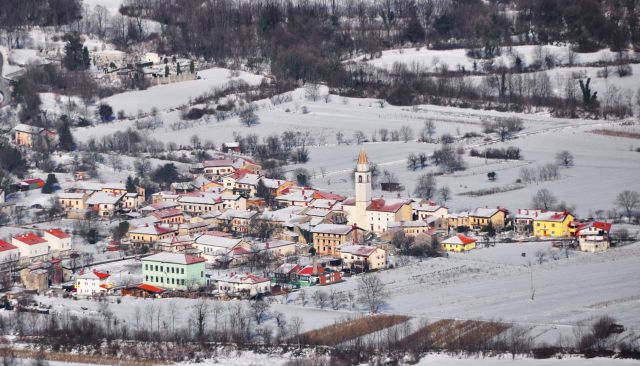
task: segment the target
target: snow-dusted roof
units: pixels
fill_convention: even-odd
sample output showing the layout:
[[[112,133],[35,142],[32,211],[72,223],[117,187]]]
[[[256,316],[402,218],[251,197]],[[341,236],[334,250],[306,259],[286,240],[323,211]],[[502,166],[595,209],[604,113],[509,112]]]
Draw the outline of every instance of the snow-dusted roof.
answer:
[[[250,219],[259,213],[256,211],[244,210],[228,209],[218,216],[218,219],[225,220],[230,220],[235,218],[242,219]]]
[[[150,235],[160,235],[168,233],[177,231],[178,228],[167,225],[161,225],[155,224],[157,225],[147,225],[139,227],[129,230],[129,233],[137,234]]]
[[[353,229],[353,227],[349,225],[327,224],[320,224],[316,226],[310,231],[313,233],[325,233],[343,235],[349,234]]]
[[[242,239],[235,239],[218,236],[206,234],[203,234],[196,239],[195,243],[200,245],[211,246],[222,248],[231,249],[242,242]]]
[[[88,205],[103,204],[115,204],[119,202],[124,196],[124,194],[113,193],[101,192],[99,191],[94,193],[88,198],[86,202]]]
[[[202,263],[206,261],[204,258],[198,257],[193,255],[176,253],[162,252],[143,258],[142,261],[148,261],[168,263],[187,265],[198,263]]]
[[[492,217],[502,210],[498,209],[500,208],[483,208],[481,207],[476,209],[470,213],[470,216],[477,217],[488,218]]]
[[[563,222],[567,217],[569,214],[568,212],[558,211],[544,211],[539,213],[537,217],[534,218],[534,220],[539,221],[560,222]]]
[[[59,193],[58,196],[59,199],[80,199],[84,198],[85,194],[85,193],[65,192],[61,193]]]
[[[44,130],[44,128],[25,124],[19,124],[14,127],[15,131],[17,131],[32,134],[38,134]]]
[[[452,244],[456,245],[469,244],[477,241],[476,240],[476,239],[469,237],[466,236],[462,234],[458,234],[456,235],[451,237],[443,241],[442,244]]]
[[[388,223],[388,228],[399,228],[420,227],[429,226],[429,223],[425,220],[417,220],[415,221],[393,221]]]
[[[256,174],[246,174],[240,178],[235,182],[238,184],[245,184],[253,186],[257,186],[259,179],[260,181],[260,176]]]
[[[348,244],[350,245],[345,244],[336,248],[342,253],[347,253],[358,256],[369,256],[376,251],[377,247],[373,246],[369,246],[354,244]]]
[[[412,202],[411,206],[413,210],[417,211],[426,212],[434,212],[444,207],[431,202],[427,203]]]
[[[266,282],[270,281],[269,279],[248,273],[239,274],[237,273],[231,275],[227,277],[219,278],[218,281],[223,282],[231,283],[246,284],[254,284]]]

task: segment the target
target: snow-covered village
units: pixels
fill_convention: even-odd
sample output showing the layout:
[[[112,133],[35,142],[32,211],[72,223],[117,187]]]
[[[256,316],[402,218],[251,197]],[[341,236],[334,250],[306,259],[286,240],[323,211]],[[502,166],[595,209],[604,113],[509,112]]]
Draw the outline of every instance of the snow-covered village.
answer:
[[[640,3],[636,0],[345,0],[339,1],[147,0],[3,0],[0,4],[0,360],[6,366],[169,365],[280,365],[284,366],[403,365],[475,365],[558,366],[640,365]]]

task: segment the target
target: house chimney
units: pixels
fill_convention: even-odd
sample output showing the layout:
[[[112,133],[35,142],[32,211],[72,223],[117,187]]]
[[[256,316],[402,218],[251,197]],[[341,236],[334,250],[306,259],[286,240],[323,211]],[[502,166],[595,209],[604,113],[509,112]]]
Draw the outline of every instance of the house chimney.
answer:
[[[317,257],[315,256],[314,255],[313,260],[312,267],[313,265],[312,272],[313,275],[317,275],[318,274],[317,267]]]

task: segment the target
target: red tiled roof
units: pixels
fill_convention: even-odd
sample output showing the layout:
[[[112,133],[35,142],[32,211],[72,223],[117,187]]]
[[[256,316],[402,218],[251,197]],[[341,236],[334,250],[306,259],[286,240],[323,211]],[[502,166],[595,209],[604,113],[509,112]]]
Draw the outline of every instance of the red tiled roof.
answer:
[[[109,275],[111,274],[95,271],[93,271],[94,274],[101,280],[103,280],[111,276]]]
[[[382,198],[378,198],[380,199],[373,199],[367,210],[371,211],[390,212],[395,212],[399,210],[404,204],[405,206],[405,202],[399,202],[391,204],[386,204],[384,199]]]
[[[460,239],[463,244],[467,244],[475,242],[476,240],[472,238],[466,236],[462,234],[457,234],[458,238]]]
[[[310,265],[305,267],[297,273],[299,274],[297,275],[312,275],[313,273],[313,267],[314,266]],[[324,272],[324,268],[318,265],[317,268],[317,273],[320,274]]]
[[[204,262],[207,260],[204,258],[193,255],[186,254],[185,256],[186,264],[192,264],[197,263]]]
[[[34,179],[26,179],[21,182],[29,185],[34,183],[43,184],[44,184],[44,181],[42,179],[38,178]]]
[[[345,200],[345,197],[335,193],[329,192],[315,191],[313,197],[317,199],[328,199],[332,200],[341,201]]]
[[[164,289],[151,285],[142,283],[136,286],[134,286],[142,290],[154,293],[161,293],[165,291]]]
[[[155,216],[159,218],[165,218],[180,215],[182,214],[182,212],[175,208],[168,208],[160,210],[159,210],[152,214]]]
[[[243,247],[237,247],[233,248],[233,254],[236,255],[243,255],[250,254],[251,252],[251,251],[246,249]]]
[[[51,230],[46,230],[46,232],[56,237],[62,239],[71,237],[69,235],[58,229],[49,229]]]
[[[163,234],[176,231],[172,228],[165,227],[160,225],[155,225],[156,232],[160,235]]]
[[[17,240],[28,245],[34,245],[48,242],[46,240],[33,233],[29,233],[24,235],[13,237]]]
[[[6,251],[9,250],[18,249],[17,247],[5,241],[1,240],[0,241],[0,252]]]

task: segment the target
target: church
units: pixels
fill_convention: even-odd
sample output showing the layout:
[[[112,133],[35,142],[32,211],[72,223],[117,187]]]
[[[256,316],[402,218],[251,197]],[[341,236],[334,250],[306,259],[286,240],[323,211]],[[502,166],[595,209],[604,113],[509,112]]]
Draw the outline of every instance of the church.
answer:
[[[348,198],[343,203],[343,208],[347,216],[348,223],[359,227],[366,230],[381,234],[387,231],[389,222],[412,220],[412,213],[411,200],[398,198],[392,199],[385,198],[381,196],[378,198],[372,198],[372,175],[370,165],[363,147],[359,154],[355,172],[355,197]]]

